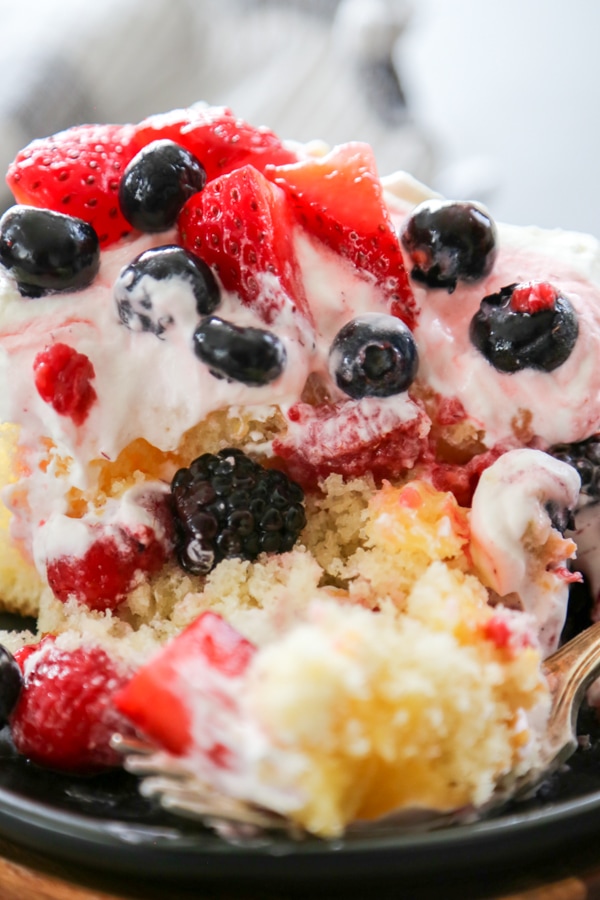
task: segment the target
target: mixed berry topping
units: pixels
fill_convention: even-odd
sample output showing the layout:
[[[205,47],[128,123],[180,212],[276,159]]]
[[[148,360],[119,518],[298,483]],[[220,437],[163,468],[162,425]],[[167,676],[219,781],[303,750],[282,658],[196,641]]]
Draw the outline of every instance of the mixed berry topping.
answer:
[[[100,254],[98,238],[93,228],[81,219],[48,210],[16,205],[7,211],[0,220],[0,262],[13,273],[21,293],[26,296],[37,297],[49,292],[75,291],[84,288],[94,279],[100,265]]]
[[[282,553],[292,549],[306,523],[302,489],[283,472],[265,468],[237,449],[227,448],[216,454],[204,454],[176,473],[171,486],[176,524],[178,532],[177,547],[181,567],[194,574],[207,574],[222,558],[256,559],[260,553]]]
[[[16,704],[21,691],[23,681],[20,668],[12,655],[7,649],[0,645],[0,727],[3,727],[8,721],[10,715]]]
[[[497,238],[495,224],[486,209],[480,204],[464,201],[427,200],[416,207],[402,228],[400,237],[412,263],[411,277],[433,288],[445,288],[450,293],[454,291],[459,281],[473,283],[485,277],[492,270],[497,250]]]
[[[574,348],[578,334],[578,320],[570,301],[551,285],[545,282],[530,282],[525,284],[515,284],[504,287],[497,293],[484,297],[470,325],[470,337],[473,344],[498,371],[512,373],[528,368],[551,372],[566,361]]]
[[[97,395],[91,382],[95,376],[94,368],[89,358],[68,345],[58,342],[47,347],[35,357],[33,365],[35,385],[39,394],[44,401],[50,404],[57,413],[71,418],[75,425],[83,424]]]
[[[415,378],[418,366],[417,348],[411,332],[400,319],[387,315],[367,314],[351,320],[337,333],[330,350],[329,361],[331,373],[339,388],[355,400],[365,397],[386,397],[406,391]]]
[[[159,232],[171,228],[175,223],[181,209],[188,198],[202,190],[206,182],[206,172],[196,157],[188,150],[169,140],[162,139],[152,142],[141,150],[131,161],[124,172],[119,189],[119,201],[122,214],[133,227],[143,232]]]
[[[556,444],[547,451],[556,458],[573,466],[581,477],[581,493],[595,501],[600,500],[600,435],[594,435],[580,442]]]
[[[252,327],[240,327],[215,316],[202,319],[194,334],[194,349],[196,354],[209,368],[213,375],[234,381],[238,381],[250,386],[262,386],[277,379],[283,371],[286,360],[286,352],[282,341],[272,332]]]
[[[161,338],[166,330],[175,323],[177,310],[176,305],[184,303],[202,317],[208,315],[216,309],[220,302],[220,290],[213,274],[207,264],[178,245],[167,245],[144,251],[122,270],[116,282],[114,291],[119,317],[130,330],[150,332]],[[166,290],[173,285],[176,290]]]

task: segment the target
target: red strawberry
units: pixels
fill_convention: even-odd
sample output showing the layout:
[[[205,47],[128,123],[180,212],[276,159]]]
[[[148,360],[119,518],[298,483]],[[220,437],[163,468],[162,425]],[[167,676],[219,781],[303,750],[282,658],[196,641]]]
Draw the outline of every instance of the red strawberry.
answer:
[[[280,139],[271,131],[265,128],[257,128],[234,116],[230,109],[222,107],[206,107],[198,106],[149,117],[136,127],[136,142],[140,148],[157,139],[169,139],[183,146],[195,155],[202,164],[209,180],[250,163],[261,172],[267,164],[279,165],[292,162],[298,158],[294,152],[284,147]]]
[[[370,472],[377,478],[396,478],[414,466],[415,462],[426,453],[428,444],[429,418],[416,404],[412,416],[396,414],[390,409],[352,401],[343,401],[333,404],[327,403],[317,407],[304,403],[295,404],[289,411],[290,426],[285,436],[274,440],[273,449],[286,463],[286,467],[292,477],[306,487],[312,487],[332,473],[342,474],[346,477],[358,477]]]
[[[35,385],[42,399],[51,405],[61,415],[69,416],[76,425],[81,425],[87,417],[90,408],[97,396],[91,382],[95,375],[94,368],[87,356],[79,353],[73,348],[63,343],[58,342],[47,347],[35,357],[33,365]]]
[[[243,303],[257,309],[266,323],[271,323],[280,309],[291,301],[306,317],[310,316],[297,268],[292,239],[292,223],[285,193],[250,165],[208,182],[204,190],[189,199],[180,214],[179,227],[183,246],[200,257],[217,272],[224,287],[240,296]]]
[[[117,709],[130,719],[144,734],[171,752],[177,754],[184,754],[192,745],[192,714],[191,705],[194,696],[212,697],[218,706],[227,705],[228,699],[215,682],[232,683],[243,675],[255,651],[255,647],[215,613],[207,611],[170,642],[146,665],[139,670],[132,679],[113,699]],[[209,743],[206,753],[216,765],[225,765],[227,753],[220,743]]]
[[[133,231],[121,213],[118,200],[119,184],[123,170],[139,148],[133,141],[134,126],[110,125],[84,125],[74,127],[47,138],[35,140],[19,153],[8,169],[7,182],[17,201],[23,204],[46,208],[81,218],[93,226],[102,245],[108,245]]]
[[[157,572],[165,562],[169,546],[157,538],[155,531],[147,526],[141,526],[133,533],[119,526],[108,526],[91,525],[90,531],[94,539],[92,544],[82,557],[64,556],[51,559],[47,565],[47,576],[48,582],[56,597],[63,602],[73,597],[95,610],[115,609],[138,583],[141,573],[150,574]]]
[[[403,320],[410,328],[414,327],[416,309],[405,268],[398,238],[383,199],[383,192],[378,176],[373,152],[367,144],[354,142],[341,145],[322,158],[314,158],[266,170],[265,174],[286,192],[299,222],[313,235],[353,263],[358,269],[371,275],[382,288],[389,303],[390,312]]]
[[[18,751],[35,763],[59,770],[87,773],[120,764],[120,759],[110,746],[110,738],[116,732],[131,733],[131,728],[112,706],[112,695],[127,683],[129,674],[100,648],[83,646],[71,651],[58,648],[53,640],[44,639],[36,648],[26,648],[27,653],[16,657],[24,673],[24,682],[15,708],[10,717],[13,740]]]

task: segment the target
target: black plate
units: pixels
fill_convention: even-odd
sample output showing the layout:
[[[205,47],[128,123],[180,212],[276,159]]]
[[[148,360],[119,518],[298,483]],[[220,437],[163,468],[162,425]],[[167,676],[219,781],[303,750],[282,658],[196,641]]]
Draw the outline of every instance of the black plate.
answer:
[[[594,712],[584,708],[579,716],[578,733],[586,737],[567,765],[544,784],[533,799],[506,808],[502,813],[484,821],[427,832],[400,833],[390,825],[367,837],[349,834],[343,840],[327,841],[311,838],[296,842],[277,834],[239,844],[228,843],[203,826],[166,814],[156,802],[140,796],[137,779],[121,770],[87,779],[54,773],[32,765],[16,754],[7,729],[0,730],[0,835],[54,858],[105,871],[108,858],[112,872],[131,876],[192,882],[207,879],[297,883],[317,879],[355,880],[362,875],[408,879],[427,879],[434,868],[437,876],[465,871],[490,873],[550,854],[553,847],[567,848],[600,831],[600,724]],[[10,618],[0,615],[0,627],[10,627]]]
[[[534,799],[513,807],[486,821],[424,833],[400,834],[391,827],[367,837],[350,835],[339,841],[308,839],[298,842],[276,835],[236,845],[225,841],[201,826],[170,816],[138,793],[137,779],[122,771],[89,778],[61,775],[33,766],[15,754],[6,728],[0,734],[0,834],[53,857],[93,867],[104,867],[109,857],[111,870],[131,875],[184,880],[238,878],[267,880],[356,877],[370,873],[416,878],[429,874],[433,865],[438,873],[476,866],[488,868],[540,854],[600,830],[600,729],[593,714],[585,710],[580,719],[580,730],[590,734],[590,745],[579,749],[567,767],[549,780]]]

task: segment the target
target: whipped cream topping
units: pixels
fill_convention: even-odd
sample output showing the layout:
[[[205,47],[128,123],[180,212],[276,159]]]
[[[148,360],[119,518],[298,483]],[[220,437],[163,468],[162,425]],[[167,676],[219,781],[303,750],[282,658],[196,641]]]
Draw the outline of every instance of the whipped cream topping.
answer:
[[[103,252],[98,276],[86,290],[31,299],[21,296],[10,273],[0,268],[0,418],[20,425],[26,454],[29,515],[22,510],[13,523],[14,534],[41,559],[52,547],[56,553],[65,537],[66,495],[70,488],[93,489],[97,475],[92,461],[112,461],[134,440],[142,438],[165,453],[176,449],[185,433],[215,410],[239,407],[247,410],[278,406],[284,414],[301,399],[309,375],[316,372],[332,399],[355,407],[364,426],[364,439],[424,415],[406,393],[383,399],[348,400],[336,386],[328,370],[329,349],[339,329],[357,315],[387,311],[385,296],[371,278],[297,227],[294,245],[310,317],[303,315],[283,292],[275,276],[264,275],[261,286],[278,312],[268,326],[253,309],[225,290],[215,314],[237,325],[273,330],[285,348],[286,364],[280,377],[263,387],[215,377],[193,352],[193,333],[200,319],[188,286],[174,278],[151,286],[154,313],[165,327],[160,334],[128,328],[120,319],[113,291],[119,272],[144,250],[176,241],[173,232],[125,241]],[[530,443],[537,446],[580,440],[600,428],[600,369],[595,362],[600,341],[600,246],[593,238],[577,234],[499,225],[499,254],[490,276],[476,284],[460,284],[452,294],[412,283],[419,311],[415,335],[420,361],[418,379],[443,397],[458,398],[486,445]],[[550,281],[568,297],[579,316],[579,335],[572,355],[551,373],[527,369],[509,375],[498,372],[469,341],[469,324],[483,297],[510,283],[540,279]],[[35,387],[33,366],[36,355],[55,342],[63,342],[89,358],[94,370],[92,384],[97,396],[84,422],[78,426],[43,400]],[[383,180],[386,200],[398,226],[416,203],[432,194],[411,177],[401,173]],[[17,508],[19,484],[5,491],[7,502]],[[130,516],[125,503],[114,519]],[[75,548],[84,537],[69,533]],[[327,440],[327,431],[321,427],[319,441]],[[294,440],[294,423],[289,423],[290,440]],[[43,471],[37,464],[46,456]]]
[[[568,584],[562,576],[567,559],[574,557],[575,545],[572,541],[563,539],[552,525],[549,504],[554,504],[555,508],[573,510],[576,504],[581,480],[573,467],[537,450],[517,449],[506,452],[483,472],[475,492],[471,511],[472,555],[481,580],[510,604],[517,603],[537,620],[540,642],[545,655],[556,649],[566,614]]]

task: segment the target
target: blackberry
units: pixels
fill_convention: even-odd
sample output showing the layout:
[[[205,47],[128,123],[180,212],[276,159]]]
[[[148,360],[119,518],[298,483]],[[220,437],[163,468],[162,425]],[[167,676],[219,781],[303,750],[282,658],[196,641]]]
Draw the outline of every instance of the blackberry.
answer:
[[[20,668],[13,656],[7,649],[0,645],[0,727],[4,726],[7,722],[11,713],[17,702],[22,686],[22,677]]]
[[[556,444],[547,451],[556,458],[573,466],[579,474],[581,479],[581,493],[587,496],[592,501],[600,501],[600,434],[590,437],[580,442]]]
[[[461,201],[426,200],[415,208],[403,227],[400,236],[403,246],[413,265],[410,276],[432,288],[444,288],[451,294],[459,281],[472,283],[482,279],[491,271],[497,254],[497,236],[495,224],[484,206],[473,202]]]
[[[97,274],[100,262],[100,252],[98,238],[92,226],[80,219],[49,210],[17,205],[6,211],[0,220],[0,262],[14,273],[21,295],[35,297],[52,292],[66,292],[79,290],[87,286]]]
[[[226,448],[215,454],[206,453],[194,460],[189,467],[178,470],[173,479],[171,487],[177,534],[177,549],[181,567],[193,574],[206,574],[220,561],[226,558],[256,559],[261,552],[282,553],[292,549],[306,523],[303,489],[282,472],[265,468],[251,459],[240,449]]]

